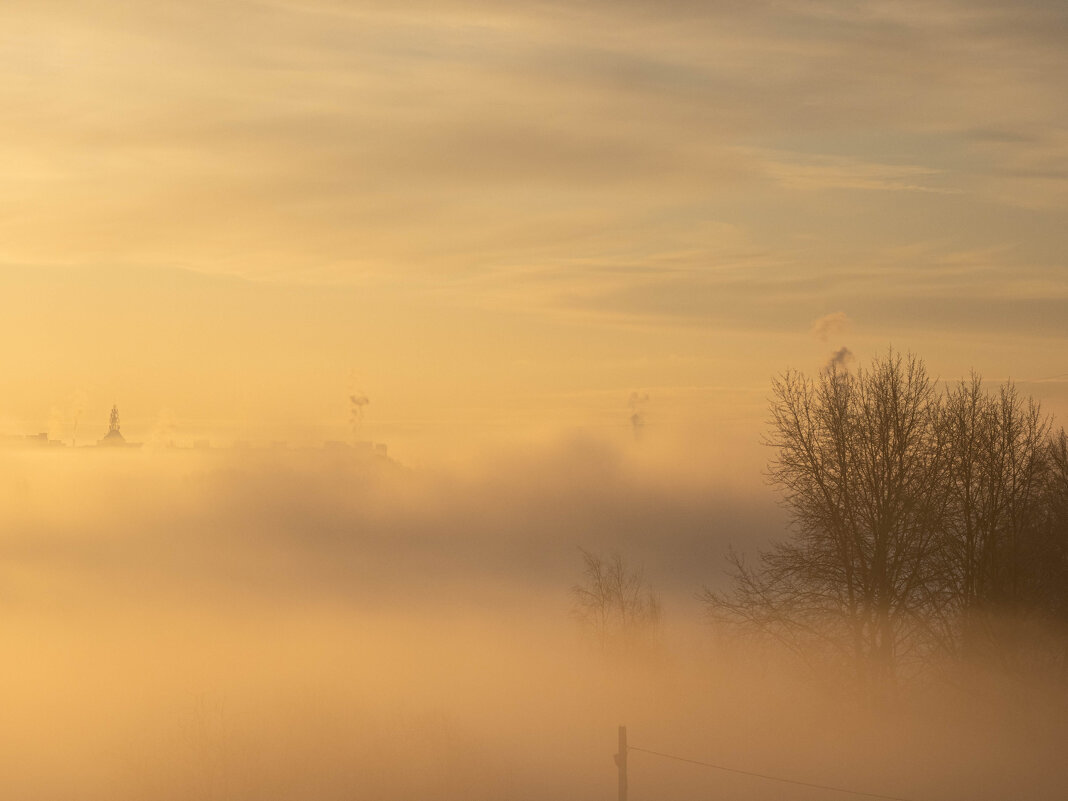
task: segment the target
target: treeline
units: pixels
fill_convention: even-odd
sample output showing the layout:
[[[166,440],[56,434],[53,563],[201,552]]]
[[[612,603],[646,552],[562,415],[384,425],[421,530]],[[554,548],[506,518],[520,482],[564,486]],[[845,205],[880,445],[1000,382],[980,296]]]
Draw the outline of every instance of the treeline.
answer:
[[[940,390],[919,358],[892,353],[853,373],[832,365],[814,378],[789,371],[774,383],[768,444],[775,450],[768,473],[792,516],[792,536],[761,554],[754,565],[732,553],[734,587],[729,593],[704,592],[703,598],[712,617],[747,632],[769,636],[804,654],[835,654],[867,683],[883,682],[959,660],[981,660],[1014,671],[1053,670],[1068,678],[1068,441],[1033,399],[1021,397],[1011,382],[988,391],[977,376]]]

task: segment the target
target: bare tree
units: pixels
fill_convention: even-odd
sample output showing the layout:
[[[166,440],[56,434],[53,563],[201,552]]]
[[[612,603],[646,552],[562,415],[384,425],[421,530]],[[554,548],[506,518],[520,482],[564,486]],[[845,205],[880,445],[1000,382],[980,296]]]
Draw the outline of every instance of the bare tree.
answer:
[[[947,393],[943,411],[951,464],[947,479],[950,507],[945,523],[944,539],[948,573],[946,586],[956,612],[955,651],[967,656],[995,653],[1010,657],[1019,616],[1030,615],[1035,606],[1035,579],[1051,543],[1040,531],[1047,516],[1043,511],[1049,486],[1045,476],[1050,460],[1050,421],[1032,399],[1022,400],[1012,383],[1001,386],[994,397],[983,392],[980,379],[974,375]]]
[[[1059,675],[1062,680],[1068,680],[1068,438],[1062,428],[1056,435],[1047,435],[1041,453],[1041,484],[1014,542],[1016,562],[1010,586],[1013,592],[996,633],[999,637],[993,638],[1001,666],[1018,675],[1037,672],[1046,676]]]
[[[646,581],[642,567],[632,568],[617,551],[607,558],[580,548],[583,560],[583,582],[572,587],[571,592],[574,601],[573,614],[596,638],[602,649],[629,651],[640,645],[647,645],[656,634],[661,620],[661,604],[658,596]]]
[[[1038,550],[1043,557],[1036,560],[1036,594],[1039,603],[1061,634],[1060,671],[1068,679],[1068,436],[1063,429],[1049,439],[1044,511],[1045,519],[1039,529],[1041,539]]]
[[[1068,437],[1051,435],[1052,421],[1031,398],[1023,399],[1010,382],[988,394],[976,375],[941,394],[935,391],[921,360],[892,353],[853,375],[833,362],[814,379],[789,371],[774,383],[768,444],[776,450],[768,472],[792,516],[793,536],[762,553],[754,567],[732,551],[733,590],[728,593],[705,592],[704,599],[712,617],[779,640],[802,654],[835,652],[844,657],[871,690],[888,686],[906,668],[931,666],[934,657],[975,658],[1018,675],[1053,668],[1068,677]]]
[[[776,450],[768,473],[792,515],[793,537],[762,553],[756,569],[732,555],[735,589],[729,595],[706,591],[703,597],[712,616],[768,634],[801,651],[817,641],[846,656],[864,682],[873,686],[892,679],[901,665],[924,656],[938,640],[946,604],[936,554],[946,503],[943,478],[947,465],[943,428],[939,425],[938,398],[921,360],[892,353],[853,375],[833,363],[814,380],[790,371],[772,384],[771,433],[766,442]]]

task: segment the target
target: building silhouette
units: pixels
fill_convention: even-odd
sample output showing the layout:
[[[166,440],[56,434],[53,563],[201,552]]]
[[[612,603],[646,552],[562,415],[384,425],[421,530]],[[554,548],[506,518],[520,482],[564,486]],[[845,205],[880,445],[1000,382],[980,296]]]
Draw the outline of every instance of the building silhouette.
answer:
[[[120,431],[120,425],[117,405],[114,405],[110,413],[109,422],[109,429],[106,435],[99,441],[99,445],[105,447],[126,447],[128,444]]]

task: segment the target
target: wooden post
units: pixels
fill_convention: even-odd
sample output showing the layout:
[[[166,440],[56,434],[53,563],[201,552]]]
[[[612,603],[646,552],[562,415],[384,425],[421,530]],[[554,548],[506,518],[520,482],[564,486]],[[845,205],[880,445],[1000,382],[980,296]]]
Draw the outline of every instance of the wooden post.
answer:
[[[627,733],[626,726],[619,726],[618,731],[618,752],[615,756],[615,760],[618,768],[618,801],[627,801],[628,789],[627,764]]]

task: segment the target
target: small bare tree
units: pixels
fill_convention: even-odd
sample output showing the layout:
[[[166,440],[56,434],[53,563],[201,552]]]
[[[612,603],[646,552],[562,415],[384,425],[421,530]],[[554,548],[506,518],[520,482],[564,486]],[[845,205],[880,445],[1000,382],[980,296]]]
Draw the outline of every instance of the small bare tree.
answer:
[[[580,548],[583,560],[583,582],[572,587],[573,614],[595,637],[603,650],[628,652],[640,645],[649,645],[658,630],[662,614],[660,598],[646,581],[642,567],[632,568],[617,551],[606,557]]]

